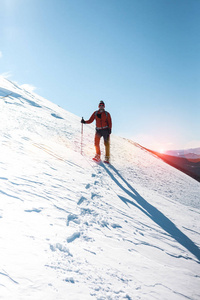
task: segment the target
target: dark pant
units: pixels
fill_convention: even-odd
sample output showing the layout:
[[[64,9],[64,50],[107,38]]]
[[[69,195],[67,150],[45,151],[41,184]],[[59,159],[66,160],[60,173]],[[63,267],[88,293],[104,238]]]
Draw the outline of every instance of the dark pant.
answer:
[[[96,130],[95,138],[95,142],[96,154],[101,155],[100,148],[100,140],[102,136],[104,138],[104,142],[106,153],[104,154],[108,157],[110,157],[110,140],[109,129],[108,128],[104,129]]]

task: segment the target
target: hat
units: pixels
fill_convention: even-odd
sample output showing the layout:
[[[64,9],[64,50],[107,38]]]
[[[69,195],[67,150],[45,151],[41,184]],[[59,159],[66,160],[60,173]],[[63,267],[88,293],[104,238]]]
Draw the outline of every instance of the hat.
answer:
[[[103,105],[104,109],[105,108],[105,104],[104,101],[101,100],[99,104],[99,107]]]

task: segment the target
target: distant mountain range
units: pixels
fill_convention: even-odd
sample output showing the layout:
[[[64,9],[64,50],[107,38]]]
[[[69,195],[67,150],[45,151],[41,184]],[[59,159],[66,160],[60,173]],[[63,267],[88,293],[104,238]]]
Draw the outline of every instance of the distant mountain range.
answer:
[[[178,150],[173,150],[167,151],[163,154],[173,156],[186,158],[189,159],[196,160],[200,159],[200,148],[194,148],[194,149]]]

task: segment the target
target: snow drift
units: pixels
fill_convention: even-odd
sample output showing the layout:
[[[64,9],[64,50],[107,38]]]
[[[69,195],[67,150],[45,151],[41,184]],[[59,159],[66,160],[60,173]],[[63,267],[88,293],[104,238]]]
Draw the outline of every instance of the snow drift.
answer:
[[[1,133],[0,182],[0,299],[66,299],[200,299],[200,236],[199,232],[200,202],[200,187],[199,183],[137,146],[134,142],[112,135],[111,140],[111,166],[97,165],[91,161],[94,151],[93,142],[94,126],[84,126],[83,157],[80,153],[80,118],[37,95],[28,91],[1,77],[0,82],[0,129]]]

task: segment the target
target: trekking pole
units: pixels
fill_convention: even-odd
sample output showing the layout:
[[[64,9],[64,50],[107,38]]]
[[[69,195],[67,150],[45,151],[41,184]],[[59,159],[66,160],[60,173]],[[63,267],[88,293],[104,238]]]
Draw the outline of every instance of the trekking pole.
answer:
[[[82,150],[83,146],[83,123],[80,125],[82,125],[81,128],[81,155],[83,155],[83,148]],[[83,121],[83,116],[82,119]]]

